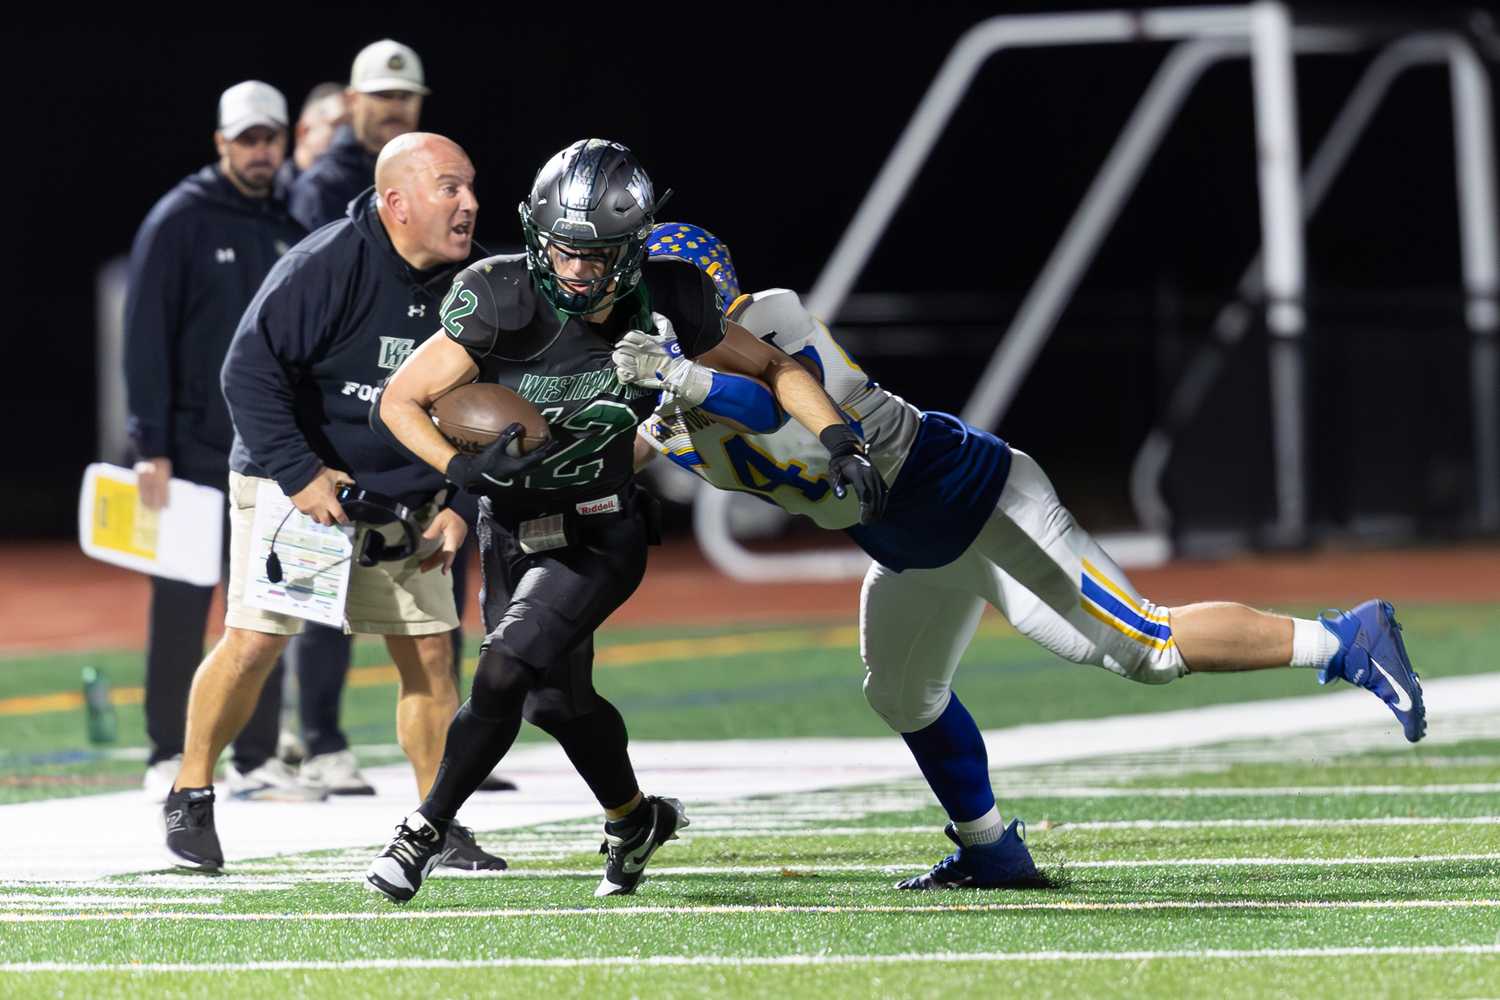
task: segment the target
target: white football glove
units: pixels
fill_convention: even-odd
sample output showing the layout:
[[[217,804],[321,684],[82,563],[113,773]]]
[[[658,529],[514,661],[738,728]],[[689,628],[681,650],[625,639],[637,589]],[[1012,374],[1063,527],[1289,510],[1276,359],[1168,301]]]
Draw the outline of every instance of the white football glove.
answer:
[[[713,371],[682,356],[670,319],[653,311],[654,335],[634,330],[626,332],[615,346],[612,358],[620,382],[669,392],[693,406],[701,405],[706,399],[712,386]]]

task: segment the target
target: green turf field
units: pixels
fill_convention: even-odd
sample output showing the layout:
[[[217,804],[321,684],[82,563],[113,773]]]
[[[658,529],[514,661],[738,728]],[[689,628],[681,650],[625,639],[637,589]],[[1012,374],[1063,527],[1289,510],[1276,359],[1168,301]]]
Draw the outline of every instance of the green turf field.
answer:
[[[661,853],[636,897],[596,901],[598,826],[592,820],[480,835],[516,867],[507,875],[435,877],[412,905],[397,909],[364,891],[356,877],[378,846],[241,864],[219,879],[161,872],[64,885],[0,884],[0,997],[488,997],[543,992],[550,997],[1253,997],[1468,998],[1500,995],[1500,724],[1481,719],[1411,748],[1381,732],[1292,739],[995,772],[1002,810],[1028,820],[1033,853],[1057,885],[1046,890],[909,895],[890,886],[946,854],[941,812],[921,783],[692,805],[689,835]],[[848,624],[827,628],[610,632],[601,636],[598,687],[623,708],[636,739],[885,735],[859,693],[862,670]],[[1319,692],[1310,671],[1285,671],[1144,687],[1051,658],[999,622],[988,621],[966,657],[955,684],[983,728]],[[118,746],[89,748],[81,710],[0,714],[0,802],[113,790],[138,781],[144,744],[139,705],[124,703]],[[1425,677],[1494,671],[1500,663],[1500,607],[1400,608],[1410,651]],[[85,663],[105,666],[118,688],[140,685],[140,654],[22,657],[0,662],[0,700],[71,689]],[[347,692],[346,719],[367,760],[392,761],[394,685],[382,681],[383,647],[361,642],[356,665],[376,669]]]
[[[866,705],[860,687],[864,676],[852,622],[823,628],[743,629],[610,630],[600,634],[596,685],[624,714],[636,739],[702,739],[813,736],[884,736],[888,730]],[[1193,676],[1167,686],[1140,686],[1098,669],[1063,662],[1017,634],[998,618],[990,617],[967,652],[954,685],[982,728],[1320,693],[1310,671],[1278,671],[1232,676]],[[118,790],[139,775],[146,741],[141,706],[137,703],[118,705],[119,742],[111,748],[89,748],[82,709],[0,716],[0,803],[48,796]],[[1398,608],[1410,654],[1426,678],[1500,670],[1500,605],[1460,605]],[[14,657],[0,661],[0,699],[76,689],[83,665],[104,666],[118,689],[142,684],[142,657],[138,652]],[[352,684],[345,694],[344,727],[368,763],[399,760],[394,727],[395,683]],[[382,643],[363,640],[355,645],[356,668],[389,663]],[[83,774],[100,783],[76,786],[57,782]],[[526,725],[521,740],[546,738]],[[1311,615],[1315,608],[1280,609]]]
[[[1347,738],[1321,737],[995,773],[1005,808],[1032,819],[1029,843],[1056,888],[1011,892],[902,893],[890,885],[942,856],[941,814],[920,782],[694,806],[687,835],[661,852],[635,897],[594,900],[600,868],[595,822],[561,823],[481,838],[516,866],[505,875],[433,877],[413,903],[397,908],[368,893],[354,880],[375,847],[244,863],[218,878],[159,872],[75,885],[11,885],[0,888],[0,990],[8,997],[479,997],[544,990],[548,996],[1159,997],[1163,996],[1429,998],[1500,994],[1500,740],[1482,739],[1372,752]]]

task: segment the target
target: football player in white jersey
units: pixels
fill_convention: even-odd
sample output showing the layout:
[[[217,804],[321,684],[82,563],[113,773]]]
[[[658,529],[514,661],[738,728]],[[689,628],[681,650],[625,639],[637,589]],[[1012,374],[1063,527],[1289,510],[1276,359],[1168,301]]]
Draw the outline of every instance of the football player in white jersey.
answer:
[[[1067,660],[1096,665],[1138,682],[1161,685],[1191,672],[1229,672],[1284,667],[1318,668],[1320,683],[1339,678],[1369,689],[1390,707],[1413,743],[1426,732],[1422,695],[1389,603],[1374,601],[1306,621],[1219,602],[1168,608],[1144,600],[1124,574],[1063,507],[1046,475],[1030,456],[947,414],[921,411],[871,381],[790,290],[776,289],[740,296],[727,248],[699,227],[667,223],[654,232],[649,252],[691,260],[713,277],[733,321],[785,351],[815,373],[865,444],[867,456],[891,488],[883,517],[862,519],[858,501],[828,469],[828,451],[807,431],[778,412],[770,394],[745,377],[728,380],[674,352],[670,331],[660,321],[654,334],[628,333],[613,355],[621,381],[663,389],[660,406],[638,432],[638,464],[663,454],[718,488],[754,493],[827,528],[844,529],[873,559],[861,595],[861,653],[868,672],[864,687],[869,704],[903,737],[951,821],[944,830],[957,849],[928,872],[898,883],[898,888],[928,889],[1036,886],[1043,883],[1024,844],[1024,825],[1003,823],[991,789],[985,745],[976,723],[952,691],[952,676],[988,602],[1022,633]]]

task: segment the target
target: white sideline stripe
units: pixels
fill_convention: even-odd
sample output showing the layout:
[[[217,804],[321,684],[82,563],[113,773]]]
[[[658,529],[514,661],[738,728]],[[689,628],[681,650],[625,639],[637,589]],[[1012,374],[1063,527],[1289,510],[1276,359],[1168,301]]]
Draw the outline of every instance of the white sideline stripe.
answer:
[[[928,905],[761,905],[637,906],[586,908],[513,908],[461,910],[309,913],[192,913],[0,914],[0,923],[54,923],[99,921],[194,920],[205,922],[321,922],[548,917],[576,917],[662,915],[949,913],[1042,911],[1081,912],[1153,910],[1294,910],[1439,909],[1500,908],[1500,899],[1459,900],[1283,901],[1228,901],[1078,902]]]
[[[1473,945],[1309,948],[1305,949],[1220,949],[1186,950],[906,953],[886,955],[794,955],[761,957],[656,955],[583,958],[508,958],[467,960],[403,959],[333,961],[277,961],[234,963],[158,963],[98,964],[45,962],[0,964],[0,972],[157,972],[341,971],[407,969],[563,968],[607,966],[718,966],[735,967],[844,965],[919,963],[1140,961],[1162,959],[1225,960],[1394,956],[1500,955],[1500,944]]]

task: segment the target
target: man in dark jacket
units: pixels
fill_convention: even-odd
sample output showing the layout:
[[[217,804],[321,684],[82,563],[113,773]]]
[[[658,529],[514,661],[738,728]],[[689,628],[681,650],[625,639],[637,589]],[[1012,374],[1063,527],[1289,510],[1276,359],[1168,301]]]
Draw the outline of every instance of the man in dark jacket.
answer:
[[[355,58],[346,95],[349,106],[349,123],[338,128],[326,152],[293,182],[288,199],[289,213],[310,231],[344,218],[349,201],[372,185],[377,157],[386,144],[397,136],[417,130],[424,96],[428,94],[421,60],[412,48],[387,38],[367,46]]]
[[[171,476],[225,490],[234,429],[219,387],[218,372],[241,315],[275,262],[305,234],[271,194],[273,176],[286,154],[287,116],[283,95],[265,83],[249,80],[225,91],[219,105],[218,161],[187,177],[157,203],[139,229],[132,249],[125,323],[125,362],[132,435],[143,504],[155,510],[166,506]],[[145,783],[148,795],[164,801],[181,761],[188,691],[201,654],[213,589],[152,576],[153,595],[148,634],[145,713],[152,746]],[[236,742],[231,775],[234,789],[258,797],[300,797],[298,786],[273,757],[279,725],[280,679],[268,685],[252,720]]]
[[[283,579],[254,526],[259,499],[280,491],[298,511],[323,525],[356,523],[343,618],[348,631],[383,635],[402,682],[396,714],[397,738],[413,765],[421,794],[432,784],[458,700],[449,634],[459,623],[447,571],[467,532],[462,518],[444,506],[449,489],[441,473],[398,452],[375,435],[367,421],[376,388],[437,325],[440,302],[456,272],[485,253],[471,240],[476,211],[472,165],[460,147],[443,137],[417,133],[388,145],[377,165],[377,186],[352,202],[347,218],[308,237],[273,268],[243,316],[224,363],[220,380],[237,430],[230,461],[231,555],[225,634],[197,671],[189,708],[183,765],[165,805],[168,846],[184,867],[216,872],[224,861],[214,825],[212,775],[216,757],[245,724],[277,657],[305,620],[248,603],[247,585],[268,586]],[[463,868],[504,868],[504,862],[479,850],[469,831],[460,827],[450,835],[440,863]],[[354,501],[338,492],[343,484],[356,484],[365,504],[384,505],[422,534],[412,548],[392,536],[378,512],[360,523]]]
[[[294,177],[288,198],[289,212],[310,231],[345,218],[351,200],[374,184],[376,157],[390,141],[417,128],[424,96],[428,94],[421,60],[412,48],[387,38],[367,46],[354,59],[348,89],[341,95],[348,101],[347,122],[338,127],[328,148]],[[339,724],[341,697],[349,660],[349,640],[341,631],[311,622],[288,648],[287,661],[298,677],[303,739],[308,757],[302,768],[303,783],[335,792],[358,790],[364,782],[353,773],[354,760]],[[457,558],[452,578],[461,618],[467,594],[467,569],[473,546],[473,541]],[[472,528],[477,511],[473,496],[455,497],[456,507]],[[453,630],[455,669],[462,662],[463,630]],[[514,787],[498,778],[485,787],[497,789]]]
[[[328,148],[337,129],[349,121],[348,107],[343,85],[333,82],[317,84],[306,96],[292,135],[293,145],[292,154],[285,159],[276,174],[275,193],[285,201],[289,198],[292,185]]]

